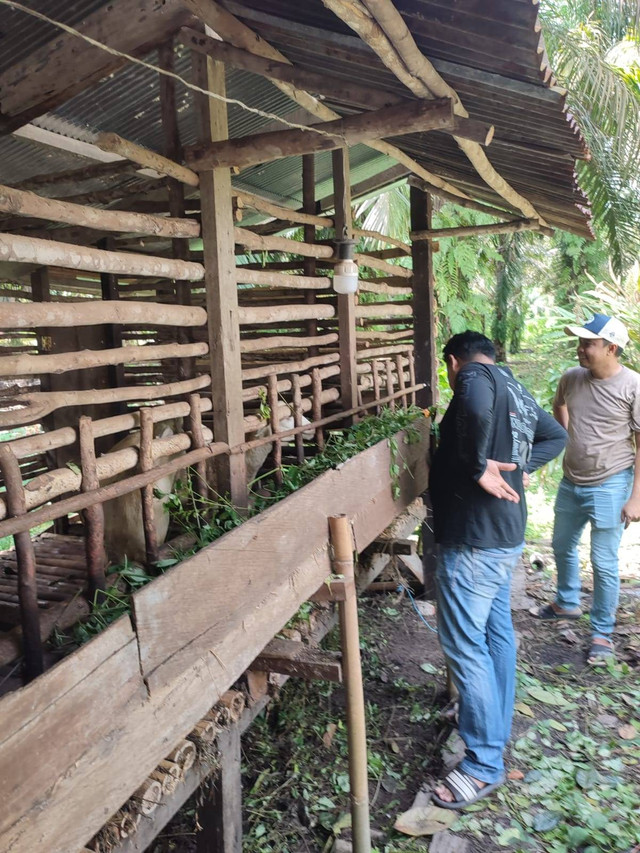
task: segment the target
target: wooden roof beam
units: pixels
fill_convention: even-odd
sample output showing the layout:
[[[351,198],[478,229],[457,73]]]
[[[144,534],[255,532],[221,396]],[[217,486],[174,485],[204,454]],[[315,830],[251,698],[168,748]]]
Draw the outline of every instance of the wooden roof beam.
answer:
[[[413,241],[427,240],[432,241],[450,237],[481,236],[479,235],[513,233],[529,230],[540,232],[548,236],[553,236],[553,229],[541,226],[539,220],[527,219],[518,219],[505,222],[477,225],[424,230],[411,232],[410,236]]]
[[[8,133],[53,109],[94,84],[126,63],[126,57],[112,54],[70,33],[56,33],[54,39],[0,75],[0,102],[2,109],[0,132]],[[180,27],[193,19],[180,0],[166,0],[162,3],[152,0],[114,0],[80,22],[76,28],[85,35],[120,52],[141,56],[165,40]]]
[[[269,59],[291,64],[286,57],[218,3],[213,0],[184,0],[185,5],[224,40],[235,46]],[[454,194],[466,197],[462,192],[425,168],[399,148],[383,140],[372,140],[366,143],[369,147],[392,158],[422,178]],[[306,91],[284,82],[274,81],[277,86],[291,98],[309,112],[324,121],[341,118],[338,114]]]
[[[178,35],[184,45],[235,68],[257,74],[271,80],[289,84],[342,103],[351,104],[367,109],[378,110],[393,106],[413,103],[413,99],[403,98],[382,90],[360,85],[339,77],[302,70],[285,63],[263,58],[244,50],[239,49],[190,28],[183,28]],[[491,142],[494,132],[493,126],[466,118],[456,117],[455,126],[452,132],[457,136],[487,145]]]
[[[453,130],[455,125],[451,99],[444,98],[430,101],[417,101],[373,111],[368,111],[342,119],[312,125],[309,130],[296,129],[264,133],[192,147],[186,151],[186,159],[191,168],[197,170],[235,166],[241,168],[290,156],[337,149],[345,145],[352,145],[372,139],[428,130]]]

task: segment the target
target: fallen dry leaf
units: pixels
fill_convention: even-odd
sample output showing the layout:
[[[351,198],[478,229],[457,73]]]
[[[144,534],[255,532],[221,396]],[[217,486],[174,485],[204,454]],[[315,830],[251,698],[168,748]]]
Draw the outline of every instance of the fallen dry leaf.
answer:
[[[604,713],[599,715],[595,718],[600,724],[607,728],[615,728],[619,721],[617,717],[613,715]]]
[[[454,823],[458,816],[454,810],[443,809],[432,805],[424,807],[413,807],[397,817],[394,827],[398,832],[415,837],[433,834],[446,830]]]
[[[327,726],[325,733],[322,738],[324,746],[328,749],[331,747],[333,739],[337,730],[337,724],[332,723]]]
[[[618,729],[618,733],[621,738],[627,740],[631,740],[636,738],[639,733],[634,726],[630,724],[627,724],[622,726]]]
[[[571,644],[578,644],[580,640],[577,634],[571,629],[566,629],[560,632],[560,636],[567,642]]]
[[[525,716],[533,718],[535,716],[534,712],[531,707],[527,705],[523,702],[519,702],[515,704],[515,710],[519,713]]]
[[[520,770],[515,768],[508,772],[508,778],[511,780],[519,781],[523,779],[525,774]]]

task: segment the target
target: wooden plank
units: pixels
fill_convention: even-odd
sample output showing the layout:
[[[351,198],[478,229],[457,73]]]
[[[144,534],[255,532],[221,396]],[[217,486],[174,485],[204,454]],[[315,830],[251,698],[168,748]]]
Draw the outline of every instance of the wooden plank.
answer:
[[[209,345],[211,364],[214,435],[216,441],[222,441],[232,446],[244,441],[239,315],[235,265],[233,217],[230,169],[215,168],[201,172],[200,178],[201,214]],[[198,141],[208,143],[228,138],[227,108],[224,102],[204,96],[197,96]],[[246,469],[244,453],[220,459],[217,469],[219,492],[229,491],[234,506],[245,506],[247,501]],[[225,66],[195,53],[192,58],[195,82],[205,90],[225,94]]]
[[[399,555],[400,562],[408,568],[420,583],[424,583],[424,572],[421,558],[417,554],[413,553],[414,554],[405,554]]]
[[[257,657],[251,665],[250,669],[259,671],[274,672],[302,678],[306,680],[326,680],[340,683],[342,679],[341,657],[339,653],[311,647],[305,643],[286,639],[274,638]]]
[[[238,676],[293,614],[299,600],[307,600],[329,575],[327,516],[343,512],[353,518],[357,547],[362,550],[426,485],[425,449],[419,444],[400,447],[411,472],[403,471],[400,479],[401,497],[394,503],[387,475],[391,461],[387,442],[376,445],[345,464],[339,471],[330,471],[300,491],[230,533],[137,593],[133,600],[140,645],[142,670],[153,694],[204,654],[216,678],[225,681],[237,670],[238,660],[243,664]],[[166,631],[167,619],[175,625],[173,631]],[[274,625],[273,601],[279,602]],[[230,587],[227,579],[233,575],[234,584]],[[206,596],[197,591],[207,589]],[[296,592],[291,598],[290,587]]]
[[[198,817],[201,828],[197,835],[197,853],[242,853],[242,797],[241,774],[241,748],[239,727],[234,725],[223,730],[218,737],[219,769],[208,794],[200,808]]]
[[[5,122],[5,132],[22,126],[33,118],[50,110],[97,82],[103,77],[125,64],[127,60],[102,50],[71,34],[56,32],[53,40],[29,55],[27,59],[12,66],[0,76],[0,99],[4,115],[14,117]],[[86,18],[76,28],[86,35],[121,51],[143,56],[154,46],[164,40],[190,17],[180,0],[115,0]]]

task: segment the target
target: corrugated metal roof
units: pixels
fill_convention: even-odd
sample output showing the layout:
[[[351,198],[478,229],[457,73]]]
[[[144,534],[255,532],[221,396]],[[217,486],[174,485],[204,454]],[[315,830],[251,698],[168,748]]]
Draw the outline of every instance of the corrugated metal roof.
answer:
[[[495,138],[486,155],[506,180],[531,200],[548,222],[587,234],[586,200],[575,183],[574,158],[585,155],[584,142],[566,112],[563,92],[551,87],[534,0],[393,0],[413,33],[417,45],[458,93],[472,118],[495,125]],[[366,84],[409,98],[413,97],[364,42],[319,0],[222,0],[222,4],[291,60],[295,66]],[[151,70],[129,64],[58,108],[52,113],[82,131],[109,130],[160,152],[163,148],[157,75]],[[432,172],[439,174],[478,198],[499,204],[500,198],[486,186],[452,140],[445,133],[415,134],[394,141]],[[20,140],[4,138],[0,140],[0,180],[13,183],[43,171],[65,169],[85,161]],[[56,35],[52,26],[0,6],[0,73]],[[301,171],[299,158],[290,158],[245,170],[241,176],[243,186],[290,204],[301,199]],[[300,108],[264,78],[231,69],[227,75],[227,94],[264,111],[301,121]],[[104,0],[31,0],[31,7],[73,26],[105,4]],[[387,159],[361,145],[351,153],[354,183],[390,166]],[[233,105],[229,110],[230,136],[244,136],[274,126],[265,119]],[[178,84],[179,124],[182,142],[187,145],[196,140],[189,91]],[[318,196],[330,193],[330,156],[317,156]],[[187,78],[190,71],[187,51],[178,48],[175,71]],[[344,115],[351,111],[337,93],[326,102]]]

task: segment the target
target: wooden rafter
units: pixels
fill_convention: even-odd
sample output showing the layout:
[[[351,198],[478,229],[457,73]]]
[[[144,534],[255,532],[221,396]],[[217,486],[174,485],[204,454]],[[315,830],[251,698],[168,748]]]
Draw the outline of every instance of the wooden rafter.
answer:
[[[187,161],[194,170],[221,166],[245,168],[262,162],[284,158],[290,156],[337,149],[346,144],[351,145],[371,139],[420,131],[437,130],[453,130],[454,122],[452,104],[449,98],[429,101],[417,101],[372,111],[363,112],[349,117],[315,125],[309,130],[294,129],[264,133],[192,147],[187,153]]]

